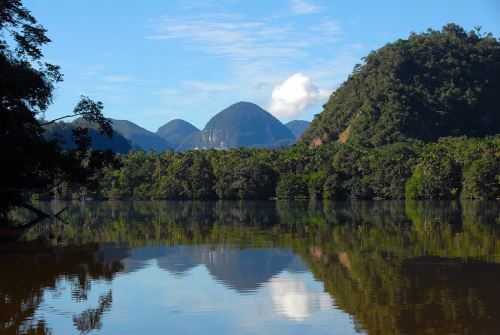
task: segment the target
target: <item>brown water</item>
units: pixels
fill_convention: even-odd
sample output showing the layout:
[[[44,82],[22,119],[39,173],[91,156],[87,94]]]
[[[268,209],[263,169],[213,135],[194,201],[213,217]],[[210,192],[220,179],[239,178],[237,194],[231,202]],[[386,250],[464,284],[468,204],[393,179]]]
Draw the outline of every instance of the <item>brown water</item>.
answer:
[[[63,216],[65,223],[55,219],[47,220],[18,236],[15,241],[5,238],[0,244],[0,334],[74,334],[85,333],[108,334],[494,334],[500,334],[500,219],[498,202],[348,202],[125,202],[69,203],[54,202],[37,204],[49,211],[56,212],[65,206],[71,207]],[[11,217],[18,221],[29,220],[25,212],[15,212]]]

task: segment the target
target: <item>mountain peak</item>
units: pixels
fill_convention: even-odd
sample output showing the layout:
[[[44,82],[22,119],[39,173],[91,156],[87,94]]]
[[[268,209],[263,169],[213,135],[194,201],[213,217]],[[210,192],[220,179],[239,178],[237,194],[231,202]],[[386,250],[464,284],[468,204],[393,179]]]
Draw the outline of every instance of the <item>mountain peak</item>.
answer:
[[[184,120],[180,119],[175,119],[170,121],[164,125],[158,128],[156,134],[158,135],[170,143],[176,148],[180,145],[182,141],[189,137],[193,134],[199,132],[200,130],[190,123]]]
[[[306,127],[307,121],[293,121],[286,126],[271,114],[256,104],[245,101],[240,101],[227,107],[212,117],[202,131],[187,121],[180,119],[174,119],[163,125],[154,133],[147,130],[128,120],[111,119],[114,132],[125,140],[128,140],[132,148],[150,151],[162,152],[169,148],[184,150],[195,148],[220,148],[224,149],[238,147],[247,147],[270,148],[281,146],[291,146],[295,141],[294,128],[289,125],[299,122],[299,126]],[[83,123],[84,119],[76,119],[74,123]]]
[[[118,133],[122,135],[129,140],[134,144],[147,151],[152,150],[158,152],[162,152],[173,146],[168,141],[154,133],[147,130],[130,121],[126,120],[121,120],[111,119],[113,129]]]
[[[224,109],[209,120],[202,132],[195,134],[181,144],[180,149],[186,150],[192,148],[230,148],[243,146],[248,147],[274,147],[281,144],[288,145],[294,142],[295,138],[291,131],[287,128],[277,119],[269,113],[254,103],[240,101]]]

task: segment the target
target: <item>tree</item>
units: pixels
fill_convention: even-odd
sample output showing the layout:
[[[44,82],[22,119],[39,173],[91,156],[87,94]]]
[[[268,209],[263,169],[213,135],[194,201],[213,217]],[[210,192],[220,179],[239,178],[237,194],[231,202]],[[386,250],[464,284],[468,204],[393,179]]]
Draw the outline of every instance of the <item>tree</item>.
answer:
[[[44,121],[44,113],[52,102],[55,85],[63,79],[59,66],[43,62],[42,46],[50,42],[44,29],[23,5],[21,0],[0,0],[0,144],[0,163],[2,170],[0,177],[0,219],[5,219],[7,211],[13,206],[23,206],[34,209],[25,202],[26,192],[45,191],[63,182],[86,184],[90,187],[95,172],[112,160],[113,155],[109,152],[89,152],[90,139],[85,128],[76,128],[73,132],[76,148],[72,150],[62,150],[56,141],[46,141],[43,136],[44,126],[56,121]],[[62,118],[78,115],[82,116],[85,120],[99,124],[100,132],[111,136],[112,130],[110,121],[102,115],[103,104],[83,96],[72,113]]]
[[[490,157],[488,158],[481,158],[476,160],[464,171],[462,196],[466,198],[479,199],[483,198],[488,199],[495,199],[500,197],[500,159],[495,157]]]
[[[307,131],[302,136],[300,141],[312,145],[336,141],[371,147],[414,139],[418,139],[426,142],[435,141],[440,137],[465,135],[476,137],[497,134],[500,130],[500,114],[497,109],[500,101],[500,41],[490,34],[481,34],[477,31],[467,32],[457,24],[448,24],[440,30],[429,30],[419,34],[413,33],[406,39],[400,39],[370,53],[342,85],[332,94],[323,111],[315,117]]]
[[[276,195],[278,199],[308,199],[308,181],[306,177],[298,174],[292,173],[282,174],[276,188]]]

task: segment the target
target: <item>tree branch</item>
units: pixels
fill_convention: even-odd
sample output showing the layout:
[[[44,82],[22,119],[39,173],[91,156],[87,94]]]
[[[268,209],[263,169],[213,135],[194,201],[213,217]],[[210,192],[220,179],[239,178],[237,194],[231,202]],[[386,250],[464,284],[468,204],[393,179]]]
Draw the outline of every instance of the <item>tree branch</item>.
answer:
[[[76,116],[82,115],[84,113],[79,113],[81,114],[74,114],[63,116],[47,122],[39,124],[41,125],[39,126],[45,126],[56,122],[63,119]]]

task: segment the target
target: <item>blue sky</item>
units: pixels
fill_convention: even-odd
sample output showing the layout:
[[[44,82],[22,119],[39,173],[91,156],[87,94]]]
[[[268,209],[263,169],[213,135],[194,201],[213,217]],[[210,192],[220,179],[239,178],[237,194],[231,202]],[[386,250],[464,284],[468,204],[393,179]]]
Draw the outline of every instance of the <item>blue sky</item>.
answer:
[[[65,78],[55,93],[55,101],[46,115],[50,119],[70,112],[82,94],[104,102],[106,116],[119,119],[127,119],[153,131],[173,118],[182,118],[201,128],[217,112],[238,101],[251,101],[270,111],[282,121],[297,119],[311,120],[334,89],[346,79],[356,63],[371,51],[399,38],[406,38],[411,31],[422,32],[429,27],[437,29],[450,22],[461,24],[467,31],[479,24],[486,31],[500,37],[500,0],[461,1],[457,0],[382,1],[244,0],[201,1],[195,0],[70,0],[24,0],[25,4],[47,29],[52,42],[44,51],[47,61],[61,65]]]

